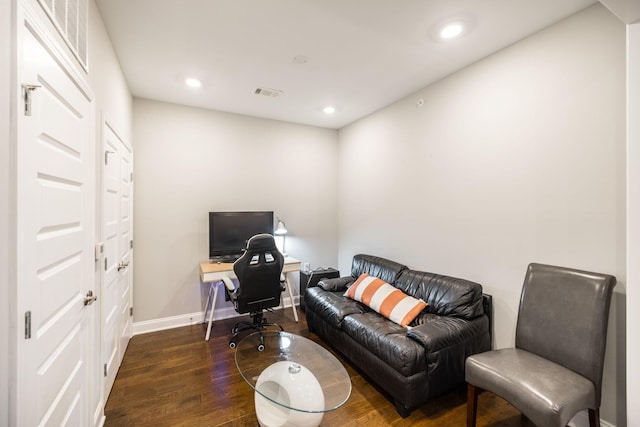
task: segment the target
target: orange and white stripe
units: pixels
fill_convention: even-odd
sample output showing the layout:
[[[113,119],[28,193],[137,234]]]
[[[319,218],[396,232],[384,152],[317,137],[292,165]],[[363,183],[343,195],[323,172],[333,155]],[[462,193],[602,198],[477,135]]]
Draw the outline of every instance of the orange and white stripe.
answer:
[[[378,278],[369,275],[365,273],[361,275],[347,291],[345,296],[361,302],[382,315],[403,326],[407,326],[427,305],[424,301],[415,298],[405,294],[400,290]]]

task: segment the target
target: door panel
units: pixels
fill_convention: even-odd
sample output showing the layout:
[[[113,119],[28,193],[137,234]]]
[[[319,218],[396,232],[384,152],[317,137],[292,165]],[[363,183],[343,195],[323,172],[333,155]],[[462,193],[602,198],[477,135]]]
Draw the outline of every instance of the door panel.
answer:
[[[17,181],[18,192],[17,207],[18,248],[17,253],[17,289],[18,311],[25,329],[18,337],[18,425],[88,425],[89,419],[87,398],[91,363],[87,361],[90,333],[87,323],[89,316],[95,315],[95,306],[84,306],[84,297],[93,283],[94,190],[93,181],[94,174],[91,96],[62,64],[58,56],[31,26],[22,27],[20,80],[24,83],[39,85],[31,94],[31,116],[24,115],[23,103],[18,114]]]
[[[126,266],[122,271],[120,282],[120,332],[119,336],[120,342],[121,360],[123,357],[132,334],[132,316],[130,311],[132,302],[132,290],[131,290],[133,262],[131,249],[132,235],[132,180],[131,182],[133,168],[132,161],[133,157],[131,151],[122,143],[121,148],[121,216],[120,220],[121,252],[121,261],[122,265]]]
[[[105,245],[105,250],[102,310],[103,340],[103,362],[106,366],[106,376],[104,386],[106,400],[113,384],[120,363],[119,356],[119,311],[118,307],[120,274],[118,268],[120,261],[120,194],[120,182],[121,170],[120,151],[121,141],[112,129],[107,125],[103,125],[103,138],[104,158],[103,181],[103,233]]]
[[[103,124],[103,144],[105,159],[103,174],[103,233],[105,244],[105,255],[102,310],[103,314],[103,362],[106,366],[106,378],[104,384],[104,393],[107,398],[131,336],[132,325],[130,312],[131,302],[131,270],[132,252],[130,247],[132,222],[131,191],[132,154],[129,149],[106,120]]]

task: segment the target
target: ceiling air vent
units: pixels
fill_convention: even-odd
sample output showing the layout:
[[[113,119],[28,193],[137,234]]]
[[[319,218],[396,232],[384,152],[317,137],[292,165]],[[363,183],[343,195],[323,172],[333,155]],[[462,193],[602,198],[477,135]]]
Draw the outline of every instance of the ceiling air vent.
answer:
[[[278,97],[283,94],[283,91],[281,90],[265,88],[256,88],[254,92],[256,95],[260,95],[274,98]]]

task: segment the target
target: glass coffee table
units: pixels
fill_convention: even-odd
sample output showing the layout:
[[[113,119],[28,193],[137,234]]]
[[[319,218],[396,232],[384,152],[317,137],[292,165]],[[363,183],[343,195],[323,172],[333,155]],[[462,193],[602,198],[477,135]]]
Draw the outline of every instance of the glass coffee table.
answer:
[[[258,332],[247,336],[238,344],[235,354],[236,365],[242,377],[255,391],[255,402],[256,414],[261,427],[292,427],[319,426],[324,413],[338,408],[346,402],[351,392],[351,381],[343,365],[326,349],[305,337],[281,331],[263,331],[262,335]]]

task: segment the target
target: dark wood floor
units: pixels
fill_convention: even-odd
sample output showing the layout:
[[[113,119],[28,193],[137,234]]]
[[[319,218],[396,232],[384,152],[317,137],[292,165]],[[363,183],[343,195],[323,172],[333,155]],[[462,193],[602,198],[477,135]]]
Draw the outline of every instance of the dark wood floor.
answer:
[[[205,328],[203,324],[135,336],[131,340],[105,408],[107,426],[258,426],[254,410],[253,390],[247,385],[236,370],[233,350],[228,347],[229,332],[237,318],[215,322],[210,341],[204,341]],[[349,373],[352,383],[352,394],[344,406],[324,416],[321,426],[424,426],[443,427],[464,426],[466,418],[466,387],[461,388],[431,401],[413,411],[410,417],[403,419],[397,413],[391,401],[352,365],[337,355]],[[501,399],[489,393],[482,393],[479,398],[478,426],[498,426],[529,427],[534,426],[514,408]],[[286,331],[305,336],[327,347],[318,336],[309,333],[303,314],[299,323],[294,322],[291,309],[275,311],[267,316],[269,320],[282,324]]]

